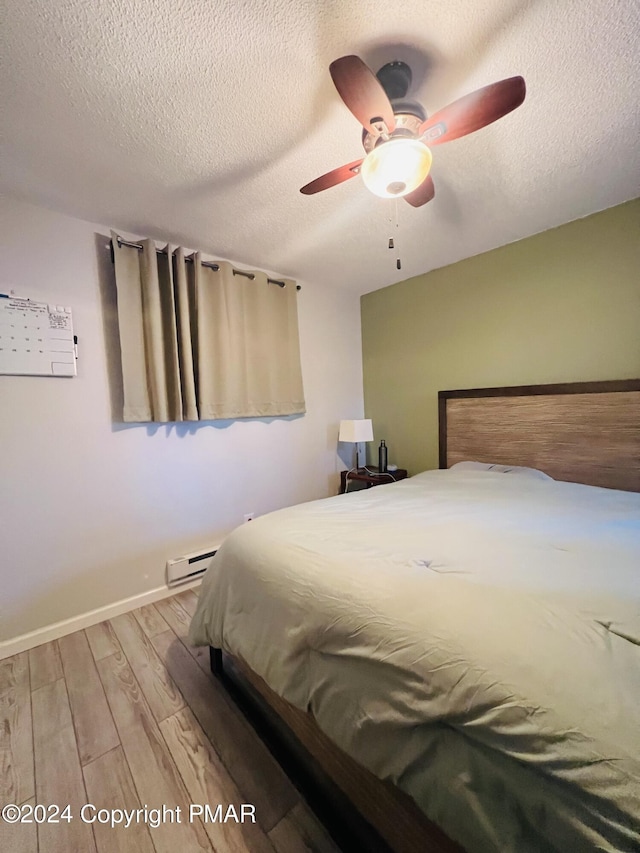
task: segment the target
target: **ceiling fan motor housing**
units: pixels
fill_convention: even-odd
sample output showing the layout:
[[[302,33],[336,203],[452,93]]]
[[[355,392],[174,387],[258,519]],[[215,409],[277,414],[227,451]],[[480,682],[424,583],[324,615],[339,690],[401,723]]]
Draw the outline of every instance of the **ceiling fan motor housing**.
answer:
[[[390,100],[405,98],[412,81],[412,73],[410,67],[404,62],[397,60],[385,64],[377,73],[377,77]]]
[[[408,138],[417,138],[419,129],[426,117],[426,113],[419,103],[403,101],[399,103],[403,110],[396,112],[396,105],[394,104],[394,114],[396,122],[396,129],[390,134],[377,135],[363,129],[362,142],[364,149],[368,153],[379,144],[383,144],[391,139],[403,137]]]
[[[412,81],[412,73],[410,68],[404,61],[396,60],[386,64],[379,69],[376,76],[390,101],[393,110],[396,126],[392,133],[372,134],[364,128],[362,137],[363,147],[367,153],[378,145],[386,142],[393,138],[404,137],[417,137],[419,128],[426,118],[426,112],[420,103],[406,97]]]

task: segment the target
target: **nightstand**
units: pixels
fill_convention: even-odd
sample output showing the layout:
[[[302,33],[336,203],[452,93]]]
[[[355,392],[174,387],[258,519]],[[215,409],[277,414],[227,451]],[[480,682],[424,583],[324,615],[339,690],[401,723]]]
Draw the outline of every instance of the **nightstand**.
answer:
[[[408,475],[407,470],[398,468],[394,471],[390,471],[386,473],[378,473],[377,466],[367,466],[367,470],[363,468],[349,472],[345,470],[341,471],[341,481],[340,494],[346,493],[347,477],[349,473],[349,483],[354,482],[364,483],[367,489],[372,487],[405,479]]]

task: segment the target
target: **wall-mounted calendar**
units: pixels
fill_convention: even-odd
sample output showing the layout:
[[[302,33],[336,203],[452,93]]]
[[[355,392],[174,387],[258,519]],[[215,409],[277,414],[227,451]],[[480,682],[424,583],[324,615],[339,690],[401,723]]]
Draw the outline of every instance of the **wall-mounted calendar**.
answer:
[[[2,295],[0,299],[0,374],[52,376],[75,376],[77,372],[71,309],[67,307]]]

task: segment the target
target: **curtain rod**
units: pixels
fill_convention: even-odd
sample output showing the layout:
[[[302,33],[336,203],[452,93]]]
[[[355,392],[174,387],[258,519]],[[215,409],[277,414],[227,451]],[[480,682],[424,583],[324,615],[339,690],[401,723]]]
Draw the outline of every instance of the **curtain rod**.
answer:
[[[119,246],[126,246],[140,251],[144,250],[141,244],[125,240],[118,236],[117,241]],[[232,269],[233,276],[238,275],[246,277],[251,280],[255,280],[255,274],[240,270]],[[201,265],[212,269],[217,272],[220,268],[217,263],[211,262],[201,261]],[[286,282],[268,277],[267,282],[278,286],[282,288],[286,286]],[[113,246],[113,241],[110,239],[109,246],[112,262],[115,261]],[[156,254],[168,254],[167,250],[160,249],[156,249]],[[186,257],[184,262],[193,263],[193,257]],[[301,285],[296,285],[296,290],[301,290]]]

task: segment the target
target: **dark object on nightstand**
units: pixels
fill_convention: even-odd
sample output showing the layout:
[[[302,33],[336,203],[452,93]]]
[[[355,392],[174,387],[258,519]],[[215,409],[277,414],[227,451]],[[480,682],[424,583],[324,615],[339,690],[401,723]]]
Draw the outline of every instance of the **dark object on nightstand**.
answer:
[[[407,470],[399,468],[392,472],[383,473],[378,471],[378,468],[374,466],[367,466],[367,468],[349,471],[345,470],[341,471],[341,481],[340,494],[347,492],[347,473],[349,483],[353,481],[363,483],[367,489],[372,487],[405,479],[408,475]]]
[[[388,453],[385,440],[382,440],[379,448],[378,459],[378,471],[382,473],[387,473],[387,459]]]

